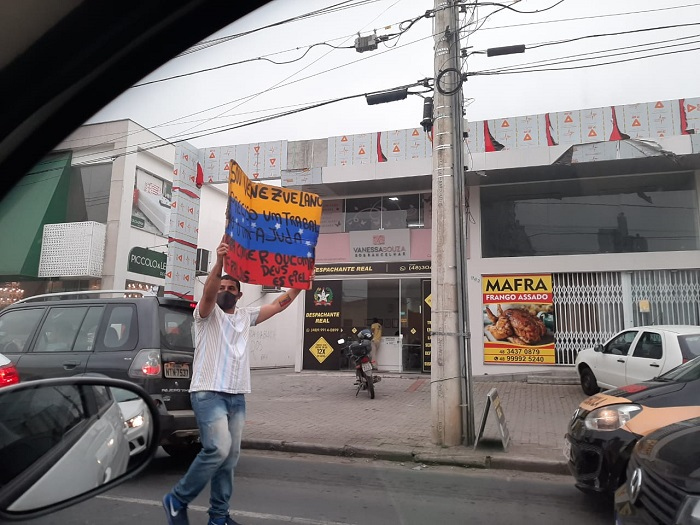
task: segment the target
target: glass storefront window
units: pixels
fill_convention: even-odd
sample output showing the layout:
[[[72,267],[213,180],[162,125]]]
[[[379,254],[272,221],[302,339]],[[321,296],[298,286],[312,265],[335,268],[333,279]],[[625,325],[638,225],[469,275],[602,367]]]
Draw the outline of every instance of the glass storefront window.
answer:
[[[659,174],[580,180],[551,181],[539,183],[481,187],[482,226],[482,248],[484,257],[502,257],[698,250],[698,202],[693,173],[665,174]]]
[[[394,196],[381,196],[347,199],[345,203],[344,222],[346,232],[386,229],[398,229],[430,227],[430,194],[407,194]],[[324,218],[323,233],[329,233],[336,232],[337,214],[342,214],[342,206],[338,205],[341,201],[333,201],[333,210],[329,209],[329,219]],[[428,222],[426,226],[426,216]]]
[[[399,279],[378,279],[374,280],[347,280],[342,283],[342,333],[353,338],[356,332],[364,328],[369,328],[374,317],[378,318],[383,327],[383,336],[393,336],[398,329],[397,299],[399,294]],[[353,365],[344,356],[341,360],[341,368],[346,369]],[[383,349],[379,347],[380,355]]]
[[[401,284],[400,307],[400,326],[399,330],[401,337],[402,367],[403,371],[421,372],[422,366],[424,322],[423,315],[423,299],[421,289],[421,281],[416,279],[402,279]]]

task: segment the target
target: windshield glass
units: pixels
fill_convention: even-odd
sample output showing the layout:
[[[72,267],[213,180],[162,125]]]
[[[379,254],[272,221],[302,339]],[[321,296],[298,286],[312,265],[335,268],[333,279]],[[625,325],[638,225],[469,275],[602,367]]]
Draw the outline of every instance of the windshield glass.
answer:
[[[700,378],[700,358],[696,358],[660,376],[661,379],[668,381],[676,381],[683,382],[695,380]]]

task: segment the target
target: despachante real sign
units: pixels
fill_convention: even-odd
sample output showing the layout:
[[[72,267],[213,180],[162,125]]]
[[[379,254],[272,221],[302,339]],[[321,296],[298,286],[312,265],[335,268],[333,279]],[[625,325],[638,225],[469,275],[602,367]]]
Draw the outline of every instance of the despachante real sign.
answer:
[[[127,270],[136,273],[164,279],[165,275],[167,259],[167,254],[140,247],[133,247],[129,254]]]

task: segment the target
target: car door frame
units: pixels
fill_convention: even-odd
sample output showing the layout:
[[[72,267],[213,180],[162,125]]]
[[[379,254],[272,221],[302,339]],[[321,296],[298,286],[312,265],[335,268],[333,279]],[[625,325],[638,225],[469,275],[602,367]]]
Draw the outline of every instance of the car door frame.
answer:
[[[617,333],[603,345],[603,352],[597,352],[598,356],[596,360],[596,368],[594,372],[598,383],[604,388],[613,388],[626,385],[626,363],[632,349],[640,336],[641,330],[634,328],[630,328]],[[626,354],[615,354],[606,351],[615,340],[624,334],[631,332],[636,332],[634,338],[627,349]]]
[[[661,330],[650,328],[644,328],[636,339],[630,349],[625,367],[626,373],[626,384],[633,384],[652,379],[657,376],[666,371],[664,364],[668,356],[669,346],[666,341],[666,334]],[[662,356],[658,359],[648,358],[641,355],[634,355],[638,347],[641,349],[642,340],[645,333],[656,334],[660,336],[662,348]]]

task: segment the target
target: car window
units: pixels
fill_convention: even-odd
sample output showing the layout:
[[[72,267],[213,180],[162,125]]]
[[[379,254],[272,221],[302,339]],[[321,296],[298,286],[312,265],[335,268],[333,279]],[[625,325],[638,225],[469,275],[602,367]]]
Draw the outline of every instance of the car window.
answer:
[[[193,317],[191,309],[167,307],[161,306],[159,309],[161,338],[161,343],[164,347],[172,349],[194,349]]]
[[[697,358],[681,365],[662,375],[660,377],[667,381],[677,381],[681,382],[686,381],[691,381],[700,379],[700,358]]]
[[[24,309],[7,312],[0,317],[0,353],[9,354],[23,352],[26,348],[29,340],[45,310],[42,308]]]
[[[700,356],[700,334],[694,334],[690,335],[686,335],[678,336],[678,341],[681,349],[683,360],[691,360],[699,356]]]
[[[84,306],[76,306],[74,307],[61,307],[51,308],[47,316],[39,330],[36,344],[34,348],[34,352],[68,352],[72,350],[77,338],[78,332],[89,309]]]
[[[79,352],[84,351],[92,351],[94,348],[97,332],[104,308],[105,307],[90,307],[85,317],[72,350]]]
[[[661,359],[663,355],[663,347],[661,334],[652,332],[644,332],[636,344],[633,356],[636,357],[648,359]]]
[[[20,394],[3,399],[12,399],[12,404],[6,407],[0,399],[0,411],[3,415],[3,431],[0,440],[0,449],[3,459],[3,464],[0,470],[0,486],[10,481],[19,473],[25,471],[28,467],[61,442],[65,435],[87,417],[81,387],[77,385],[56,386],[52,389],[45,388],[25,391]]]
[[[102,345],[105,350],[110,351],[117,351],[132,350],[135,348],[138,336],[138,329],[136,317],[135,305],[119,305],[117,306],[112,306],[107,314],[106,328],[102,337]]]
[[[604,353],[615,355],[627,355],[628,352],[631,345],[638,333],[637,331],[627,331],[620,334],[604,346]]]
[[[96,402],[96,406],[98,413],[101,413],[113,403],[113,399],[109,387],[95,385],[92,388],[95,398]]]

